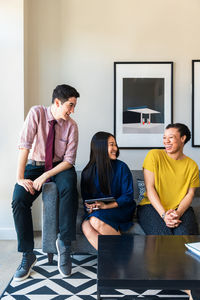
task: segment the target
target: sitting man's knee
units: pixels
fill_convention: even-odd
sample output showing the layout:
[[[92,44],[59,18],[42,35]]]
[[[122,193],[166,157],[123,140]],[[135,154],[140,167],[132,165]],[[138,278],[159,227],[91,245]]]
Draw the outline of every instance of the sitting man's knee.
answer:
[[[18,206],[19,208],[21,207],[23,208],[30,207],[32,203],[32,201],[30,201],[29,193],[25,190],[25,188],[17,184],[16,183],[15,188],[13,194],[12,202],[11,204],[13,209],[17,208]]]
[[[59,192],[61,196],[66,195],[76,195],[77,193],[77,185],[76,180],[69,180],[66,178],[62,178],[62,180],[56,182],[56,185]]]
[[[24,207],[28,206],[25,204],[27,204],[25,200],[27,200],[19,194],[15,194],[17,195],[13,195],[12,204],[11,202],[12,208],[13,210],[19,207]]]

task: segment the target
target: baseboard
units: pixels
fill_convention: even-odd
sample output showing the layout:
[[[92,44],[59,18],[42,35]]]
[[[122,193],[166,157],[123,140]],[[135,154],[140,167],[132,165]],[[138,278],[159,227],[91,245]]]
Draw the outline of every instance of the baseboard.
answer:
[[[15,228],[0,228],[0,240],[16,240],[17,238],[17,237],[16,233]]]

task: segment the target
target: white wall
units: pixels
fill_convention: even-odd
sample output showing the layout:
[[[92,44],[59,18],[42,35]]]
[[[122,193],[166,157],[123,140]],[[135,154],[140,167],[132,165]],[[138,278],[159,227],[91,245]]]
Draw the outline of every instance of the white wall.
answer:
[[[200,20],[199,16],[200,6],[200,0],[83,0],[25,0],[25,114],[32,105],[39,104],[50,105],[52,89],[59,83],[67,83],[75,86],[81,94],[74,117],[79,124],[80,138],[76,167],[80,171],[86,164],[89,157],[89,145],[91,137],[96,131],[103,130],[113,132],[113,88],[113,61],[174,61],[174,122],[185,122],[191,129],[191,59],[200,59],[200,41],[199,36]],[[15,28],[10,29],[11,19],[0,18],[1,23],[6,30],[6,42],[3,49],[4,55],[0,55],[4,66],[9,69],[9,76],[0,75],[7,86],[4,93],[7,100],[5,105],[9,108],[8,100],[15,90],[15,96],[11,97],[12,102],[21,107],[22,103],[22,82],[20,75],[16,76],[17,69],[11,70],[10,60],[6,59],[4,54],[15,49],[15,55],[19,55],[20,60],[16,60],[20,74],[22,73],[20,61],[22,52],[18,53],[21,44],[10,36],[10,31],[16,36],[20,37],[24,26],[17,25],[22,13],[22,9],[18,7],[14,18]],[[0,190],[5,194],[1,199],[3,209],[2,216],[7,216],[9,221],[0,218],[0,228],[13,226],[10,217],[10,196],[13,185],[16,162],[15,144],[19,126],[15,126],[14,130],[8,127],[10,140],[5,134],[1,157],[4,166],[3,175],[8,177]],[[148,150],[133,150],[121,150],[120,158],[126,162],[131,169],[141,169],[143,160]],[[185,148],[185,153],[194,159],[200,167],[200,149],[191,147],[191,142]],[[1,1],[5,7],[7,16],[11,15],[11,8],[22,2],[18,0]],[[15,119],[20,126],[22,109],[17,109],[13,114],[11,120]],[[37,227],[40,218],[40,205],[34,212],[34,219]],[[6,161],[7,156],[15,162],[9,165],[10,172],[8,172]],[[14,90],[8,87],[11,78],[14,78]],[[2,120],[4,125],[8,117],[4,115]],[[14,45],[9,47],[11,41]]]
[[[24,88],[23,84],[24,80],[23,67],[23,0],[0,0],[0,64],[1,68],[0,77],[0,90],[1,96],[0,98],[1,108],[0,129],[1,127],[0,139],[1,143],[0,152],[0,167],[1,165],[0,180],[0,239],[15,238],[15,234],[11,208],[11,199],[16,176],[17,146],[19,131],[23,123],[24,107],[24,96],[23,92]]]

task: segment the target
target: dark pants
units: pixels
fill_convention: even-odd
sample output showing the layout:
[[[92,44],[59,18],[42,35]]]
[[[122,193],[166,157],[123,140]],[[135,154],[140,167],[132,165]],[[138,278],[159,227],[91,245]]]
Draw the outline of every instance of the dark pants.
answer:
[[[191,295],[192,293],[193,300],[200,300],[200,290],[191,290]]]
[[[71,241],[75,239],[76,231],[76,220],[78,205],[77,180],[77,176],[74,167],[59,173],[51,178],[56,184],[58,190],[59,198],[59,228],[60,234],[62,239],[66,245]],[[33,228],[31,209],[32,204],[34,200],[38,197],[41,191],[35,191],[35,194],[33,195],[28,192],[20,185],[16,184],[14,188],[12,205],[14,221],[17,234],[18,242],[18,252],[25,252],[32,251],[34,247]],[[34,180],[44,173],[44,166],[37,166],[27,165],[25,171],[24,178]]]
[[[180,219],[182,222],[179,226],[175,228],[170,229],[172,228],[167,227],[164,221],[157,212],[152,205],[149,204],[141,206],[139,205],[137,209],[137,212],[139,223],[144,231],[146,235],[197,235],[198,233],[198,227],[193,209],[192,207],[189,207],[185,212]]]

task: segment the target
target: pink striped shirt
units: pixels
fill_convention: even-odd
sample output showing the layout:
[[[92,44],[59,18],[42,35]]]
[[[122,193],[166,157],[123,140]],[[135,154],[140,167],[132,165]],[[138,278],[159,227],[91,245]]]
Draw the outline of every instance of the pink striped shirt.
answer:
[[[37,161],[45,161],[45,147],[50,125],[49,121],[53,120],[54,118],[49,107],[40,106],[33,106],[30,110],[26,118],[21,134],[19,144],[19,148],[23,148],[30,149],[29,159]],[[66,121],[60,118],[55,125],[55,139],[54,162],[61,161],[66,161],[73,165],[75,164],[76,155],[78,143],[78,129],[77,125],[75,121],[69,117],[70,118]]]

